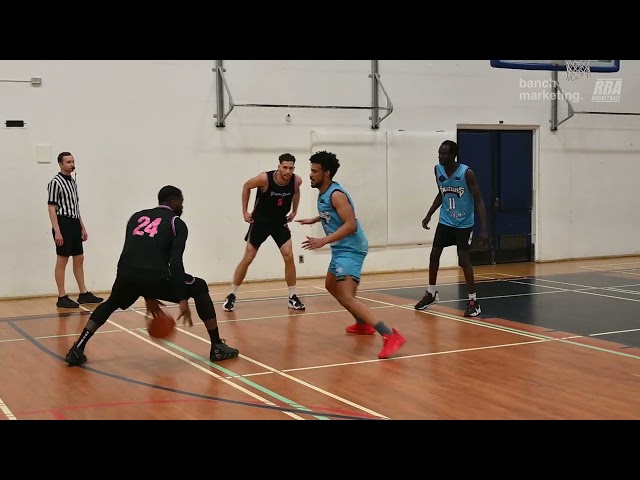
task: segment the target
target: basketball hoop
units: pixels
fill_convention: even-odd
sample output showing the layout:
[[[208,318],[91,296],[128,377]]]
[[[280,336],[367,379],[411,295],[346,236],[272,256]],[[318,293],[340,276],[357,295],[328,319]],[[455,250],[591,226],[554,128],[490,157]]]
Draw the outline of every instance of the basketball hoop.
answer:
[[[570,81],[577,80],[583,77],[589,77],[591,73],[590,66],[590,60],[565,60],[567,79]]]

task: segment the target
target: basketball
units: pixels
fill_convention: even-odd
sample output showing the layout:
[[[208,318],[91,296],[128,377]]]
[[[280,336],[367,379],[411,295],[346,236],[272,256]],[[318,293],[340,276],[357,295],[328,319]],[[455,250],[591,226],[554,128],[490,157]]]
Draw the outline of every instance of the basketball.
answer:
[[[158,338],[166,338],[173,333],[176,325],[174,318],[164,310],[160,309],[157,313],[153,314],[152,318],[148,325],[148,333],[151,337]]]

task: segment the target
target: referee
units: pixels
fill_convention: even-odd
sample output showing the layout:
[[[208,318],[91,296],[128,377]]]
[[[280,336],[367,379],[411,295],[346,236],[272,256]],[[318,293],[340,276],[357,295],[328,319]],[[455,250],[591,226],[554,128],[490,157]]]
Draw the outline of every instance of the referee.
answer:
[[[88,235],[80,215],[77,185],[71,174],[75,169],[75,160],[71,152],[62,152],[58,156],[60,171],[48,184],[48,209],[57,256],[55,271],[55,279],[58,291],[58,299],[56,304],[57,308],[77,308],[81,304],[99,303],[104,300],[88,291],[85,284],[83,263],[84,259],[83,242],[87,240]],[[65,272],[69,257],[73,257],[73,272],[79,288],[79,294],[77,302],[69,298],[65,290]]]

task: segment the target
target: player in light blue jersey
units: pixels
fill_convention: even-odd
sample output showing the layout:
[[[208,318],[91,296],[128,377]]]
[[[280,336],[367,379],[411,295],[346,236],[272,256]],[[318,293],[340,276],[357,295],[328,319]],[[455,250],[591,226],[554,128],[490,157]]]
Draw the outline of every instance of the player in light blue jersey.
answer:
[[[459,147],[455,142],[448,140],[442,143],[438,152],[439,161],[434,170],[438,191],[433,203],[422,223],[423,228],[429,229],[428,225],[434,212],[440,207],[440,219],[434,236],[429,265],[429,284],[423,298],[415,305],[415,309],[422,310],[438,302],[439,298],[436,288],[437,273],[443,248],[456,245],[459,259],[459,266],[463,268],[469,299],[464,316],[469,317],[476,317],[482,312],[476,296],[473,267],[468,254],[472,241],[476,209],[480,219],[480,247],[485,247],[488,241],[486,209],[473,171],[466,165],[456,162]]]
[[[317,205],[319,214],[316,218],[297,220],[299,224],[308,225],[321,221],[326,236],[322,238],[308,237],[302,244],[304,249],[313,250],[330,244],[331,252],[331,260],[326,277],[325,286],[327,290],[355,319],[356,323],[345,328],[348,333],[373,335],[378,331],[383,341],[383,347],[377,358],[387,358],[393,354],[405,343],[405,339],[395,329],[391,329],[382,322],[377,320],[370,309],[356,297],[357,288],[359,283],[363,264],[368,252],[368,240],[356,216],[353,201],[347,192],[333,179],[340,165],[335,154],[323,151],[310,156],[311,168],[311,186],[319,190]]]

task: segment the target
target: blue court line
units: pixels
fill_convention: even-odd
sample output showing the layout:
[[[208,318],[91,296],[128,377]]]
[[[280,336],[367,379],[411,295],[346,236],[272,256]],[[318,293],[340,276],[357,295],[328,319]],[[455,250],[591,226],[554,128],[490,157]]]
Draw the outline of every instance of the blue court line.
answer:
[[[95,369],[86,365],[82,365],[74,368],[81,368],[94,373],[130,383],[178,394],[215,401],[257,408],[273,410],[281,412],[300,413],[299,409],[282,407],[253,403],[206,395],[152,384],[133,379],[119,375]],[[46,354],[60,361],[64,362],[64,358],[47,348],[33,337],[19,327],[12,321],[8,321],[8,324],[30,343]],[[352,420],[375,420],[370,417],[362,417],[338,414],[312,411],[310,410],[305,413],[312,415],[324,416],[334,418]]]

